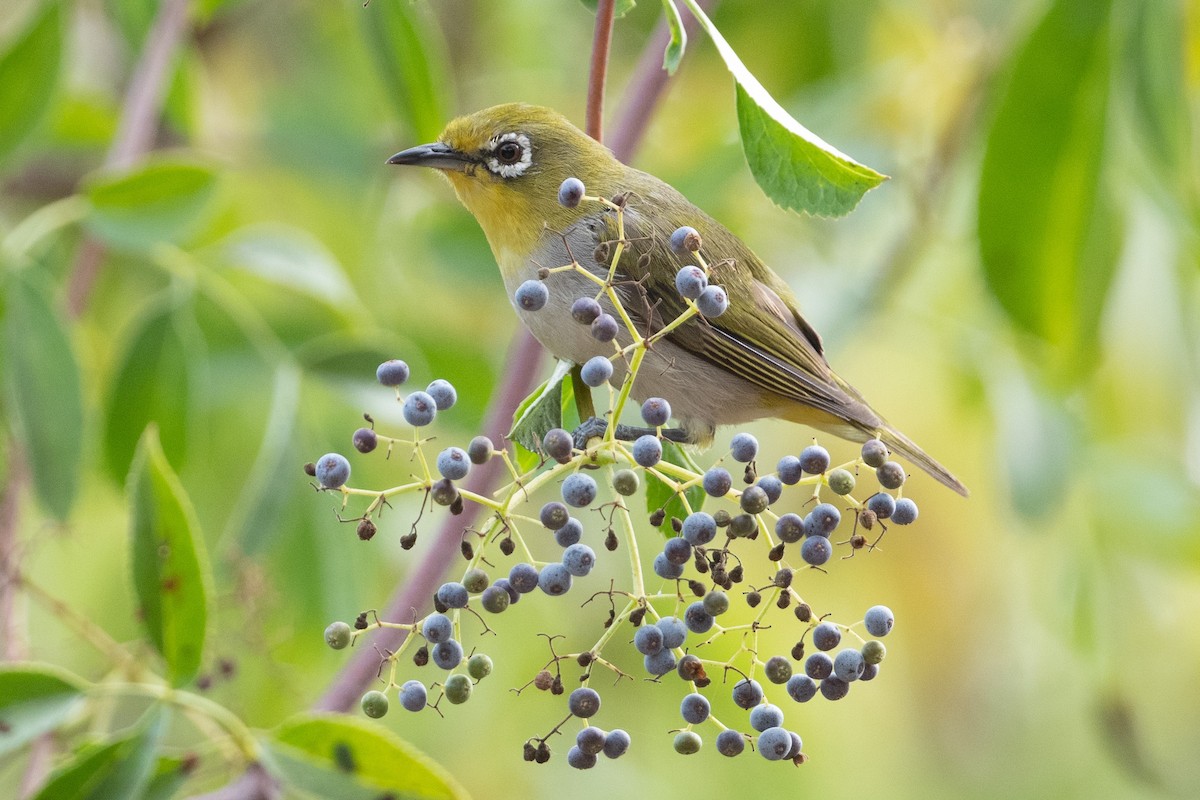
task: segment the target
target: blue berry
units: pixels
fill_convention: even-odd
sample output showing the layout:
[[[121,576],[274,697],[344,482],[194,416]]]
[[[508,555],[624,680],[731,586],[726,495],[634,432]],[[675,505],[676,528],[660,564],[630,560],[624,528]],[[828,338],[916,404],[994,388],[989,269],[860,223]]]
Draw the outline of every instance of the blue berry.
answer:
[[[378,438],[376,432],[369,428],[359,428],[354,433],[352,437],[352,442],[355,449],[362,453],[369,453],[375,450],[378,444]]]
[[[639,437],[633,444],[632,455],[636,463],[647,468],[653,467],[658,464],[662,457],[662,445],[656,436],[647,434]]]
[[[570,433],[561,428],[553,428],[544,435],[542,443],[542,448],[546,455],[562,464],[570,460],[573,449],[573,438]]]
[[[805,530],[804,521],[800,516],[794,513],[786,513],[777,520],[775,527],[776,534],[783,543],[793,543],[799,541],[804,535]]]
[[[643,655],[654,655],[663,649],[663,633],[656,625],[643,625],[636,630],[633,641],[635,648]]]
[[[895,501],[895,507],[891,515],[891,520],[898,525],[907,525],[912,523],[918,518],[918,508],[914,501],[908,498],[901,498]]]
[[[888,451],[883,442],[878,439],[871,439],[864,443],[861,450],[861,456],[864,462],[870,467],[877,468],[883,465],[887,459]]]
[[[571,692],[568,699],[568,707],[571,714],[577,717],[586,719],[595,715],[599,710],[601,703],[600,695],[595,690],[588,687],[580,687]]]
[[[385,386],[395,387],[401,385],[408,380],[410,373],[408,365],[403,360],[393,359],[379,365],[376,372],[376,376],[379,383]]]
[[[500,578],[495,581],[494,586],[502,589],[507,592],[510,599],[510,605],[518,602],[520,598],[520,593],[512,586],[511,581],[507,578]]]
[[[449,639],[435,645],[430,652],[431,660],[440,668],[447,671],[455,669],[461,663],[463,656],[462,646],[455,639]]]
[[[653,571],[658,577],[669,580],[675,580],[680,578],[684,571],[684,565],[675,564],[668,560],[666,554],[661,552],[655,556],[653,564]]]
[[[788,731],[792,741],[792,748],[784,759],[791,760],[800,755],[803,745],[802,741],[799,735],[793,731]]]
[[[812,474],[822,474],[827,470],[830,465],[830,454],[826,449],[817,445],[811,445],[803,450],[799,457],[801,467],[805,473]]]
[[[682,521],[681,536],[690,544],[694,546],[702,546],[711,542],[715,538],[717,531],[715,518],[706,512],[698,511],[690,514]]]
[[[591,334],[594,339],[601,342],[609,342],[616,338],[619,328],[619,324],[615,317],[607,313],[603,313],[591,324]]]
[[[709,496],[716,497],[723,497],[732,489],[732,477],[728,471],[721,467],[711,467],[704,475],[702,483],[704,490]]]
[[[666,425],[670,419],[672,411],[669,403],[665,399],[657,397],[651,397],[644,402],[641,409],[641,415],[646,424],[655,427]]]
[[[769,761],[783,760],[793,747],[790,733],[781,727],[772,727],[763,731],[759,736],[757,743],[757,747],[760,754]]]
[[[822,536],[813,536],[806,539],[801,547],[801,557],[808,564],[818,567],[828,562],[832,556],[833,550],[830,540]]]
[[[663,646],[670,649],[681,647],[686,640],[687,634],[687,628],[683,621],[675,617],[671,616],[661,618],[656,625],[663,634]]]
[[[710,717],[711,709],[708,699],[701,694],[693,692],[685,696],[681,702],[680,713],[684,720],[690,724],[701,724]]]
[[[556,596],[564,594],[572,587],[572,575],[562,563],[552,563],[543,567],[539,573],[538,580],[538,585],[547,595]]]
[[[839,526],[841,519],[841,513],[836,507],[828,503],[820,503],[809,512],[807,523],[808,527],[806,531],[810,535],[816,535],[828,537]]]
[[[551,501],[544,504],[539,512],[539,518],[543,526],[550,530],[558,530],[567,524],[571,518],[569,509],[563,503],[556,501]]]
[[[725,729],[717,736],[716,743],[716,748],[719,753],[728,757],[734,757],[741,754],[745,749],[745,738],[740,732],[730,729]]]
[[[893,515],[895,508],[895,501],[890,494],[880,492],[871,496],[867,501],[866,505],[867,509],[873,512],[880,519],[887,519]]]
[[[512,597],[507,589],[500,585],[498,580],[497,584],[491,585],[484,589],[480,598],[480,602],[484,609],[490,613],[501,613],[507,609],[509,605],[513,602]]]
[[[437,599],[446,606],[450,608],[464,608],[468,605],[469,599],[469,592],[463,584],[458,582],[448,582],[441,585],[437,591]]]
[[[679,566],[685,565],[691,560],[693,551],[692,546],[686,539],[677,536],[667,540],[664,545],[663,554],[670,563]]]
[[[511,568],[508,580],[513,589],[522,594],[531,592],[538,586],[539,574],[536,568],[527,563],[518,563]]]
[[[840,644],[842,636],[841,631],[834,623],[826,621],[820,623],[813,629],[812,638],[813,643],[820,651],[829,651],[836,647]]]
[[[430,614],[422,624],[422,634],[426,640],[433,644],[450,640],[453,635],[453,626],[451,621],[447,616],[436,612]]]
[[[657,677],[668,673],[675,670],[677,662],[671,650],[665,647],[655,654],[643,656],[644,667],[647,673]]]
[[[427,386],[426,391],[434,400],[438,411],[445,411],[454,406],[457,401],[457,392],[453,385],[444,379],[436,379]]]
[[[846,681],[835,676],[831,676],[821,681],[819,689],[822,696],[829,700],[834,701],[844,698],[848,693],[851,685]]]
[[[607,757],[611,759],[615,759],[620,757],[626,753],[631,743],[631,739],[628,733],[621,729],[615,729],[607,733],[602,753]]]
[[[725,313],[729,306],[729,299],[723,287],[709,284],[695,301],[698,310],[705,318],[715,318]]]
[[[556,544],[565,549],[577,544],[581,539],[583,532],[583,524],[577,519],[571,516],[567,523],[554,532]]]
[[[418,680],[409,680],[402,685],[398,693],[398,698],[402,707],[411,712],[418,712],[426,706],[427,700],[427,688]]]
[[[786,455],[778,461],[777,469],[778,477],[781,482],[787,485],[795,485],[800,481],[803,471],[798,457],[790,455]]]
[[[807,674],[794,674],[788,681],[785,688],[794,701],[802,703],[807,702],[815,696],[818,690],[816,682]]]
[[[782,726],[784,721],[784,714],[780,708],[769,703],[754,706],[751,710],[749,719],[751,727],[756,731],[763,732],[770,728]]]
[[[467,454],[463,449],[456,447],[451,447],[442,451],[437,457],[437,467],[442,476],[451,480],[459,480],[467,476],[470,466],[470,461]]]
[[[865,628],[873,636],[881,638],[887,635],[891,630],[895,622],[893,613],[887,606],[877,605],[869,608],[864,617]]]
[[[707,277],[702,268],[692,265],[682,267],[678,272],[675,279],[676,289],[682,297],[692,300],[697,300],[709,283]]]
[[[561,183],[558,192],[558,202],[563,206],[567,208],[575,208],[579,205],[583,198],[585,193],[585,187],[582,181],[574,177],[569,177]]]
[[[834,659],[833,671],[835,676],[848,682],[852,682],[858,679],[861,675],[865,666],[865,662],[860,651],[856,649],[847,648],[840,651]]]
[[[879,482],[884,488],[894,490],[900,488],[905,481],[906,477],[905,471],[899,463],[892,461],[887,461],[876,469],[876,475]]]
[[[810,655],[805,662],[805,674],[809,677],[815,680],[821,680],[829,677],[833,671],[833,659],[826,653],[822,652],[818,652]]]
[[[769,504],[773,504],[779,500],[782,494],[783,488],[783,482],[777,477],[768,475],[760,478],[756,484],[765,494]]]
[[[792,674],[792,666],[790,661],[786,658],[780,655],[776,655],[769,658],[764,666],[764,673],[770,682],[777,685],[786,683],[790,678]]]
[[[613,366],[610,360],[602,356],[595,356],[587,361],[581,368],[580,376],[584,383],[590,387],[597,388],[607,383],[613,374]]]
[[[487,462],[492,457],[494,450],[494,445],[490,438],[486,436],[481,435],[473,438],[466,449],[469,458],[473,465],[481,465]]]
[[[689,226],[682,226],[674,231],[670,238],[670,245],[672,250],[681,257],[686,257],[691,253],[697,252],[702,247],[702,241],[699,233],[693,228]]]
[[[561,493],[565,502],[577,508],[588,507],[596,498],[598,488],[595,480],[590,476],[583,473],[574,473],[566,478],[562,484]]]
[[[577,735],[576,742],[576,746],[586,754],[594,756],[599,754],[603,750],[606,738],[606,733],[601,729],[595,726],[588,726],[581,730]]]
[[[577,322],[581,324],[591,325],[603,312],[601,307],[598,301],[591,297],[584,296],[576,299],[572,304],[570,311],[573,319]]]
[[[589,574],[595,565],[595,554],[591,547],[584,544],[576,543],[566,548],[562,557],[562,563],[571,575],[577,577],[583,577]]]
[[[348,481],[350,474],[350,464],[344,456],[336,453],[330,453],[323,456],[316,462],[315,477],[322,486],[329,489],[338,489]]]
[[[577,745],[570,747],[567,756],[567,761],[568,765],[576,769],[584,770],[593,768],[597,764],[597,759],[596,755],[583,752]]]
[[[730,445],[731,455],[737,462],[748,463],[754,460],[757,456],[759,448],[759,444],[757,440],[752,434],[742,432],[735,435],[732,439]]]
[[[752,485],[743,490],[742,494],[739,499],[740,506],[743,511],[749,514],[759,514],[766,510],[769,504],[769,498],[766,492],[759,485]]]
[[[702,747],[702,737],[693,731],[682,731],[676,735],[673,745],[676,752],[683,755],[689,755],[697,753]]]
[[[734,685],[732,692],[732,699],[738,707],[747,710],[751,709],[762,702],[764,694],[761,686],[756,680],[743,678]]]
[[[867,662],[864,666],[863,672],[859,680],[864,682],[874,680],[878,675],[880,665]]]
[[[684,621],[688,629],[693,632],[699,634],[705,633],[712,628],[715,621],[712,615],[706,611],[702,602],[698,601],[689,605],[685,610]]]
[[[514,294],[514,299],[518,307],[525,311],[535,312],[541,310],[546,304],[549,298],[549,292],[544,282],[537,280],[527,280],[519,286]]]
[[[415,427],[422,427],[431,424],[436,417],[437,409],[436,401],[427,392],[417,391],[412,393],[406,398],[402,408],[402,412],[406,422]]]

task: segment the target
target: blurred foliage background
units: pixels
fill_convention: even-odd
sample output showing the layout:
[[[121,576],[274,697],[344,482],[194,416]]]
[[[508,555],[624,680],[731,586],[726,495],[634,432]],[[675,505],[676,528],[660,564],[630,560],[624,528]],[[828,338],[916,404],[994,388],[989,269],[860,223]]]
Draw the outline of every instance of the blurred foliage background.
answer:
[[[560,712],[548,695],[513,695],[547,657],[537,631],[590,641],[605,613],[542,600],[497,619],[491,683],[447,717],[393,713],[382,722],[442,762],[475,797],[521,797],[720,796],[746,786],[765,798],[847,790],[876,797],[1191,797],[1200,783],[1200,627],[1200,258],[1200,5],[1189,0],[1019,0],[725,0],[713,18],[753,72],[793,115],[842,150],[893,176],[844,220],[799,217],[772,207],[744,168],[729,77],[709,41],[696,35],[635,159],[734,230],[793,285],[839,372],[973,489],[966,502],[916,474],[909,490],[922,506],[920,523],[820,578],[821,611],[854,620],[871,604],[888,603],[898,618],[882,680],[842,701],[788,709],[812,760],[799,771],[706,752],[684,760],[669,751],[679,692],[647,683],[607,692],[604,725],[632,732],[632,754],[589,773],[522,763],[519,744]],[[335,519],[333,498],[313,492],[299,466],[330,450],[345,452],[365,410],[387,427],[399,410],[372,378],[378,361],[401,356],[421,381],[443,376],[457,386],[461,403],[441,419],[438,438],[461,445],[477,432],[517,325],[482,233],[436,174],[396,174],[382,163],[399,148],[433,139],[451,115],[515,99],[553,106],[582,123],[593,15],[577,0],[192,1],[150,154],[124,163],[109,152],[121,129],[124,97],[159,6],[151,0],[8,0],[0,23],[0,226],[5,336],[0,483],[22,570],[123,642],[139,638],[127,564],[126,474],[141,429],[157,420],[167,456],[192,499],[215,567],[215,612],[204,673],[217,675],[210,693],[255,726],[269,727],[311,704],[345,659],[321,643],[325,624],[380,605],[421,556],[398,547],[417,509],[399,506],[368,544]],[[29,656],[96,678],[112,668],[41,605],[19,598],[4,631],[9,657]],[[615,25],[608,109],[615,109],[662,7],[645,0]],[[769,422],[754,427],[773,458],[803,448],[811,431]],[[403,465],[356,456],[356,485],[389,486],[404,477]],[[230,778],[216,760],[201,763],[194,789],[212,788]],[[0,787],[15,787],[26,766],[21,755],[0,761]],[[80,295],[80,264],[96,264],[96,282]],[[237,665],[232,678],[218,676],[220,658]],[[826,440],[837,461],[855,450]]]

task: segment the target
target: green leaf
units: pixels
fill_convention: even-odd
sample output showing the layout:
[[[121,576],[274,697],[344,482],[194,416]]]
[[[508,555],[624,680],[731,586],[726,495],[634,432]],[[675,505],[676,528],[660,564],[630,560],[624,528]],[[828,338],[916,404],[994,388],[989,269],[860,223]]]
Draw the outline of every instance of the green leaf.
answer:
[[[305,715],[285,723],[274,731],[269,742],[269,768],[290,788],[321,798],[337,797],[342,800],[377,800],[383,795],[400,800],[465,800],[468,796],[449,773],[415,748],[386,729],[362,720],[335,715]]]
[[[79,369],[67,331],[47,292],[34,285],[34,268],[10,274],[4,329],[4,370],[17,436],[30,463],[35,490],[42,504],[60,520],[69,515],[78,487],[83,437],[83,405]]]
[[[49,109],[59,79],[61,56],[61,14],[59,1],[52,0],[0,57],[0,126],[0,162],[9,155],[34,129]]]
[[[130,734],[108,743],[85,746],[71,759],[56,770],[36,795],[34,800],[105,800],[140,797],[145,787],[150,783],[156,764],[155,756],[166,727],[167,714],[160,705],[151,708]]]
[[[506,437],[530,452],[541,452],[543,438],[546,432],[562,425],[564,378],[570,373],[573,363],[566,360],[560,360],[550,378],[520,403],[514,413],[514,425]]]
[[[636,6],[636,0],[615,0],[614,9],[614,19],[620,19]],[[581,0],[582,4],[592,12],[593,14],[597,12],[598,0]]]
[[[680,14],[673,0],[663,0],[664,11],[670,34],[670,40],[664,54],[663,68],[672,76],[678,67],[684,54],[687,42],[687,37]]]
[[[165,454],[174,464],[182,464],[186,455],[193,396],[197,390],[197,365],[201,360],[198,353],[200,347],[194,321],[180,307],[173,297],[152,304],[134,324],[135,329],[119,360],[119,366],[108,396],[104,437],[104,448],[108,469],[114,478],[120,480],[126,476],[139,439],[148,424],[156,423]]]
[[[0,756],[19,748],[41,735],[55,729],[74,712],[83,699],[83,681],[68,673],[50,665],[13,663],[0,666]]]
[[[751,171],[759,185],[771,200],[784,208],[822,216],[842,216],[852,211],[866,192],[882,183],[887,177],[845,155],[800,124],[772,97],[746,67],[712,22],[694,0],[683,1],[713,41],[736,82],[737,111],[743,148]]]
[[[160,241],[179,241],[195,228],[216,187],[216,176],[213,170],[199,164],[163,158],[145,164],[130,172],[115,174],[102,173],[94,176],[86,182],[85,194],[93,210],[86,223],[91,230],[112,245],[130,249],[145,249]]]
[[[989,133],[980,182],[977,223],[983,269],[989,289],[1013,323],[1052,346],[1056,359],[1037,354],[1049,373],[1076,376],[1088,368],[1096,356],[1098,322],[1113,274],[1119,247],[1119,231],[1100,186],[1109,93],[1109,4],[1083,0],[1057,0],[1017,53],[1011,75]]]
[[[211,576],[203,539],[189,499],[163,452],[156,427],[150,425],[142,436],[128,482],[132,519],[132,570],[140,615],[151,641],[166,661],[168,678],[174,686],[180,686],[193,678],[200,666],[206,633],[208,586]]]
[[[302,292],[331,305],[357,305],[358,301],[342,266],[323,243],[306,230],[282,224],[257,224],[234,231],[222,244],[221,260],[231,268],[248,273],[290,291]]]
[[[153,766],[152,774],[141,795],[139,800],[168,800],[176,794],[195,767],[196,759],[180,758],[167,756],[158,758]]]
[[[664,535],[670,537],[676,535],[670,524],[673,517],[683,519],[688,515],[687,507],[678,493],[647,469],[645,474],[647,510],[652,513],[661,508],[665,510],[666,516],[659,529]],[[687,452],[677,444],[668,440],[663,440],[663,461],[697,472],[701,471]],[[702,486],[693,486],[684,492],[692,512],[701,510],[706,496]]]
[[[418,17],[419,7],[407,2],[376,2],[359,11],[362,27],[387,96],[394,105],[399,117],[407,122],[414,134],[423,141],[434,141],[447,120],[442,98],[452,87],[444,66],[445,59],[440,47],[433,47],[439,42],[437,31]]]

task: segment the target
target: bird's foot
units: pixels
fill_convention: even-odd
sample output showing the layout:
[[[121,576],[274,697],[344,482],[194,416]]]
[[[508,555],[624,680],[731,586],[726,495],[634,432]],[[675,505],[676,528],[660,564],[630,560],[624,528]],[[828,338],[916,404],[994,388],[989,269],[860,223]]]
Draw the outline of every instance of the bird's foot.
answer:
[[[582,423],[573,433],[574,445],[577,449],[584,450],[592,438],[601,437],[605,434],[608,424],[606,420],[596,417],[592,417]],[[614,438],[622,441],[633,441],[644,435],[657,435],[658,431],[654,428],[617,424],[614,434]],[[678,443],[689,443],[691,439],[687,431],[681,428],[664,428],[661,433],[663,439]]]

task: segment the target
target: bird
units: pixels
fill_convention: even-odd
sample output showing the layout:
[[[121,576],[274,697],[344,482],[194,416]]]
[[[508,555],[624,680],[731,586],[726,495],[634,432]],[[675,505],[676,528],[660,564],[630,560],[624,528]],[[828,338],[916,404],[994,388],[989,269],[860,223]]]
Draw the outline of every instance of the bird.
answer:
[[[649,336],[689,308],[676,286],[677,271],[695,262],[691,252],[672,246],[671,235],[683,227],[698,232],[711,283],[724,287],[728,309],[714,318],[693,317],[655,341],[636,376],[630,394],[638,402],[656,396],[669,402],[680,442],[700,445],[711,444],[718,426],[739,424],[763,418],[782,418],[856,443],[875,439],[965,497],[968,489],[944,467],[872,409],[861,393],[831,369],[819,334],[804,317],[790,287],[741,240],[664,181],[619,161],[610,151],[551,108],[511,102],[452,119],[435,142],[405,149],[386,160],[391,165],[430,167],[442,173],[484,232],[517,315],[538,341],[556,357],[582,365],[595,356],[613,356],[613,343],[599,341],[571,316],[571,306],[578,297],[599,295],[604,312],[616,310],[591,279],[572,270],[547,274],[548,269],[572,263],[607,278],[616,242],[624,243],[612,284],[637,331]],[[544,277],[550,291],[544,307],[531,311],[515,299],[521,284]],[[582,182],[589,196],[609,198],[608,203],[582,203],[572,208],[559,201],[559,189],[569,177]],[[627,367],[616,358],[611,382],[620,386]],[[624,239],[617,230],[617,206],[623,211]],[[623,330],[617,343],[628,343],[632,338]]]

